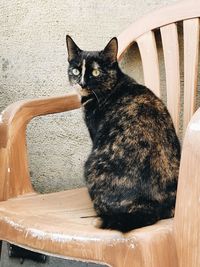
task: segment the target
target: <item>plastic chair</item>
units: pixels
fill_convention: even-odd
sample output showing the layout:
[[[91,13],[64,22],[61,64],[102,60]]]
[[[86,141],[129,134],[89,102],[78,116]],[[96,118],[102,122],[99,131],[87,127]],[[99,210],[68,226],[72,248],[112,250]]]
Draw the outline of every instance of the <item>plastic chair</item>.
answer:
[[[154,225],[134,230],[126,234],[115,231],[98,229],[94,226],[97,219],[90,217],[95,214],[86,188],[77,189],[41,195],[34,191],[30,181],[27,159],[26,142],[26,127],[29,121],[36,116],[65,111],[81,107],[78,96],[74,94],[58,97],[20,101],[11,105],[1,114],[0,123],[0,239],[36,251],[67,258],[78,259],[83,261],[103,263],[109,266],[122,267],[200,267],[200,211],[199,207],[200,197],[200,109],[195,113],[198,66],[200,1],[189,0],[179,2],[151,13],[134,23],[118,37],[119,43],[119,60],[132,42],[137,42],[141,56],[144,74],[145,84],[160,97],[160,80],[157,47],[155,40],[155,31],[160,31],[162,39],[166,76],[167,98],[167,105],[178,133],[180,122],[180,89],[179,50],[177,22],[183,25],[184,33],[184,95],[183,122],[184,132],[187,126],[183,144],[177,197],[175,218],[161,221]]]

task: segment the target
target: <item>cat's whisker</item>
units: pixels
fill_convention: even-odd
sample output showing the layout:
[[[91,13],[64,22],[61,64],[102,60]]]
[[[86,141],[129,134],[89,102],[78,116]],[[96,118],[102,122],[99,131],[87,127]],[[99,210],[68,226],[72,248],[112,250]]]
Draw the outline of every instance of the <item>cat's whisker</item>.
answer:
[[[94,90],[92,90],[92,91],[96,98],[99,105],[100,102],[98,97]]]
[[[79,218],[98,218],[100,216],[96,215],[93,215],[89,216],[82,216]]]

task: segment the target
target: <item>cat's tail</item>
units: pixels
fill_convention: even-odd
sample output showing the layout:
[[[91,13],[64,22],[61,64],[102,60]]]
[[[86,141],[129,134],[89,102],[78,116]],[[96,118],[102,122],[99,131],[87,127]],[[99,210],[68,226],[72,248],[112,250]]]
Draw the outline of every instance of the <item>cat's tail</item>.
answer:
[[[156,212],[148,213],[141,211],[137,211],[133,213],[126,213],[107,215],[101,215],[102,223],[100,227],[100,228],[105,229],[119,230],[120,231],[124,233],[128,232],[131,230],[154,224],[155,223],[160,219]]]

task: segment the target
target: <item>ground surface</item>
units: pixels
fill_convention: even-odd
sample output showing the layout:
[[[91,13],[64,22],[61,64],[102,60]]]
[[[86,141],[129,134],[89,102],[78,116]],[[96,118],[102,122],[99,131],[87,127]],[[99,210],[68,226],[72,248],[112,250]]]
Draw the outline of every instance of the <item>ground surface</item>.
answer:
[[[0,267],[48,267],[46,266],[51,267],[103,267],[105,266],[91,263],[84,263],[76,261],[66,260],[53,257],[48,257],[46,263],[37,263],[31,260],[25,260],[23,264],[20,264],[20,260],[15,258],[9,258],[8,255],[8,250],[7,243],[5,242],[3,242],[1,258],[0,265]]]

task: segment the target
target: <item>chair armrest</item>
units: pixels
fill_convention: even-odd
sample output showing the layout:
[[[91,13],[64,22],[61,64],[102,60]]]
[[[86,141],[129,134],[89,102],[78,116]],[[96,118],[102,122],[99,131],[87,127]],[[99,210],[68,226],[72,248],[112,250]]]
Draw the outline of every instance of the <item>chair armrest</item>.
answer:
[[[191,266],[200,266],[200,221],[200,107],[195,113],[192,118],[187,128],[184,139],[182,151],[179,175],[179,179],[177,195],[176,207],[175,212],[175,234],[178,257],[180,266],[184,267]]]
[[[28,168],[26,141],[26,128],[29,121],[33,118],[37,116],[61,112],[79,108],[80,106],[80,100],[77,94],[69,94],[65,96],[41,98],[39,99],[25,100],[19,101],[8,106],[0,115],[0,167],[0,200],[4,200],[21,194],[34,192],[30,180]]]

